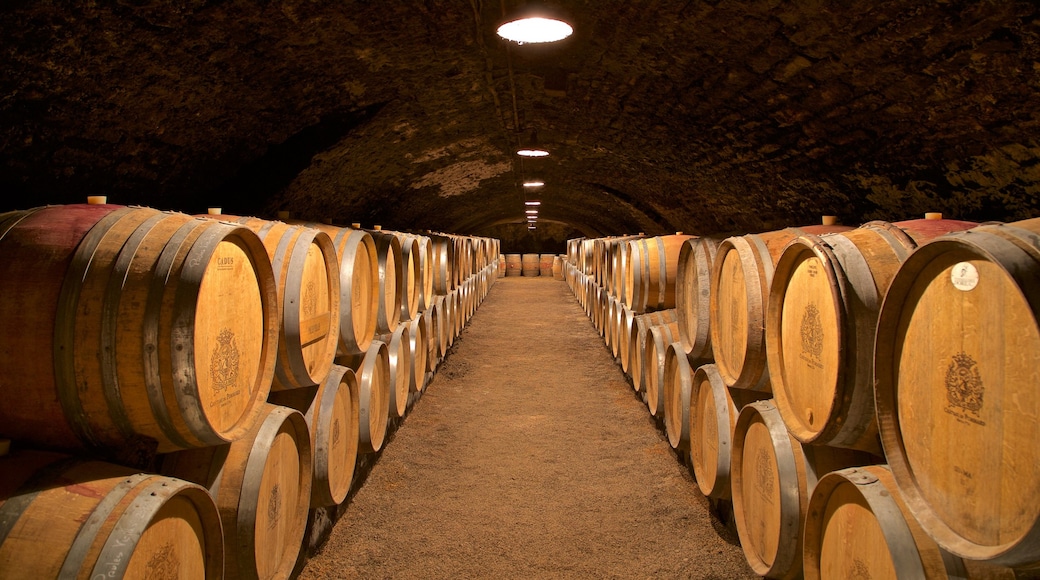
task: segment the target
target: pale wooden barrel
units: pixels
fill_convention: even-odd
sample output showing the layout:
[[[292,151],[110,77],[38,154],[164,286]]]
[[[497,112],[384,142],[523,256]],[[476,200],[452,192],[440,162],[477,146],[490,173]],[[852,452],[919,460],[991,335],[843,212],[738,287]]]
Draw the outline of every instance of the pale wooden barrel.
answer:
[[[431,322],[431,342],[435,343],[436,349],[436,362],[442,360],[450,347],[448,335],[448,331],[450,312],[450,306],[448,302],[447,296],[437,296],[434,302],[434,307]]]
[[[455,248],[453,240],[448,237],[430,233],[429,237],[431,241],[433,257],[433,290],[435,294],[442,295],[454,288],[455,282]]]
[[[629,371],[633,389],[638,392],[643,392],[648,381],[647,375],[645,371],[646,343],[646,338],[649,333],[649,328],[659,325],[667,324],[676,320],[676,313],[673,309],[658,312],[635,315],[629,342],[630,356]]]
[[[505,254],[505,276],[518,276],[522,275],[522,261],[521,254]]]
[[[789,434],[771,399],[747,404],[740,411],[735,425],[731,466],[731,479],[734,517],[745,559],[755,573],[771,578],[796,578],[802,573],[802,533],[807,503],[819,477],[828,472],[853,466],[877,463],[876,456],[857,451],[820,446],[804,446]]]
[[[422,391],[425,385],[425,376],[428,364],[429,334],[427,321],[420,314],[407,323],[408,329],[410,359],[411,365],[408,389],[410,393],[417,393]]]
[[[679,232],[674,235],[645,238],[631,242],[633,246],[632,253],[639,253],[638,265],[633,260],[625,274],[624,289],[626,306],[638,312],[654,311],[675,308],[675,286],[680,251],[684,242],[693,237]]]
[[[422,325],[426,327],[427,341],[426,372],[431,373],[435,371],[441,359],[440,348],[439,328],[436,321],[437,312],[436,299],[431,302],[431,307],[422,313]]]
[[[604,323],[603,335],[606,346],[611,350],[612,356],[617,357],[619,353],[619,345],[617,340],[623,305],[616,297],[610,296],[607,301]]]
[[[241,224],[255,232],[266,248],[275,276],[280,316],[278,356],[272,391],[313,386],[319,384],[329,372],[336,354],[339,336],[341,294],[338,258],[331,239],[326,232],[304,226],[246,216],[225,215],[209,216]]]
[[[14,451],[0,460],[0,570],[6,578],[220,578],[224,568],[224,541],[217,507],[205,488],[176,478],[140,472],[118,465],[38,451]]]
[[[922,527],[945,549],[961,557],[1013,566],[1030,566],[1040,562],[1040,448],[1035,444],[1040,434],[1040,390],[1040,329],[1037,324],[1040,300],[1040,219],[1000,225],[987,225],[938,237],[916,249],[902,264],[891,283],[880,311],[875,348],[875,403],[885,454],[904,498]]]
[[[521,258],[522,276],[529,277],[535,277],[539,276],[539,254],[521,254]]]
[[[710,337],[710,297],[711,271],[720,239],[700,237],[685,240],[680,250],[676,275],[676,292],[675,297],[681,341],[688,357],[693,361],[705,362],[713,360]]]
[[[411,320],[419,311],[423,289],[422,250],[418,239],[402,235],[395,232],[389,232],[396,236],[401,244],[402,273],[400,321]]]
[[[852,229],[844,226],[821,226],[794,228],[727,238],[720,243],[712,269],[710,291],[710,328],[713,357],[722,377],[730,387],[769,391],[770,387],[765,344],[765,315],[775,264],[782,250],[789,241],[804,233],[822,234]]]
[[[257,235],[245,227],[170,212],[108,205],[69,205],[29,209],[0,231],[0,324],[7,329],[36,328],[40,333],[0,332],[0,364],[7,383],[21,387],[6,390],[0,410],[0,435],[52,448],[89,449],[132,465],[144,464],[154,452],[219,444],[239,437],[249,429],[269,391],[274,372],[278,343],[277,295],[270,260]]]
[[[554,256],[551,272],[554,279],[562,281],[565,280],[564,272],[564,268],[565,258],[562,256]]]
[[[714,364],[709,363],[701,366],[695,370],[691,383],[689,420],[690,454],[691,464],[698,487],[706,497],[728,501],[732,497],[730,481],[733,440],[738,413],[745,404],[768,397],[765,393],[730,388],[725,385]]]
[[[679,340],[678,331],[678,323],[676,319],[664,324],[648,327],[644,339],[644,360],[643,364],[645,383],[646,404],[651,415],[663,418],[665,402],[662,390],[665,380],[665,361],[667,349],[670,344]]]
[[[886,465],[849,468],[828,473],[820,479],[809,501],[804,529],[804,571],[806,580],[819,580],[833,578],[914,578],[936,580],[949,578],[942,549],[924,533],[908,510]]]
[[[627,374],[631,372],[633,343],[632,338],[636,314],[627,308],[623,308],[621,314],[621,318],[619,322],[619,337],[618,335],[619,348],[617,358],[619,358],[621,363],[623,372]]]
[[[393,232],[401,238],[414,240],[419,247],[415,250],[418,258],[419,267],[416,282],[418,306],[416,311],[423,311],[430,306],[433,294],[434,263],[432,242],[429,237],[422,235]],[[414,318],[414,315],[408,318]]]
[[[260,419],[249,433],[229,445],[176,452],[162,457],[160,471],[164,474],[194,482],[208,488],[220,511],[224,535],[224,578],[288,578],[297,560],[302,544],[310,502],[313,454],[306,422],[302,414],[291,408],[266,403]]]
[[[390,412],[391,385],[390,381],[389,350],[386,344],[379,340],[374,340],[365,354],[337,359],[337,362],[354,370],[359,388],[359,453],[375,453],[381,449],[386,436]]]
[[[791,240],[784,248],[778,260],[771,288],[766,319],[766,350],[773,395],[789,429],[801,441],[881,453],[873,401],[873,347],[878,311],[892,278],[902,262],[916,246],[917,231],[907,231],[894,224],[871,222],[856,229],[829,235],[803,234]],[[929,223],[929,231],[964,229],[978,224],[948,220]]]
[[[539,275],[545,277],[553,277],[553,267],[556,257],[554,254],[539,254]]]
[[[309,430],[314,456],[310,508],[337,506],[344,501],[351,486],[358,453],[359,427],[359,391],[354,371],[342,365],[334,364],[323,382],[316,387],[272,392],[269,398],[270,403],[295,409],[303,413]]]
[[[388,371],[389,414],[395,417],[403,417],[407,410],[410,388],[412,366],[409,329],[409,324],[400,324],[392,335],[377,337],[387,345],[388,361]]]
[[[680,342],[676,341],[668,345],[665,351],[665,357],[662,388],[663,394],[663,415],[666,434],[671,448],[689,452],[690,446],[690,415],[693,372]]]
[[[401,318],[401,306],[404,293],[403,285],[404,281],[404,266],[400,241],[396,236],[377,230],[369,230],[377,246],[379,275],[378,279],[379,307],[377,315],[376,330],[377,335],[392,333],[396,329]]]
[[[375,242],[367,232],[360,229],[341,227],[324,223],[289,220],[289,223],[297,223],[323,231],[331,237],[338,257],[340,281],[340,333],[337,356],[346,356],[365,352],[375,334],[379,305],[379,260]]]

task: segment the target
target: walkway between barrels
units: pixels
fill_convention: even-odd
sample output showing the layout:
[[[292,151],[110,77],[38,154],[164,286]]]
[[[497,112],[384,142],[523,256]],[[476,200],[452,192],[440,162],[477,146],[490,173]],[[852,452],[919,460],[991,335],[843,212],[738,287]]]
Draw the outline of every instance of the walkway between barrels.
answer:
[[[326,544],[307,561],[298,578],[482,578],[641,577],[715,579],[754,578],[732,533],[714,517],[687,470],[637,396],[564,282],[544,278],[500,277],[446,358],[422,398],[414,405],[342,513]]]

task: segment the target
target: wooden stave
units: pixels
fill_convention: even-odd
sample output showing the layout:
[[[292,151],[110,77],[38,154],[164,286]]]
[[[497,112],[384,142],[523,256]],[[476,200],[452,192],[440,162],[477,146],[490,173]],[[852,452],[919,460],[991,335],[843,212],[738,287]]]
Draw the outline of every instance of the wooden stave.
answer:
[[[678,233],[673,235],[644,238],[633,242],[633,254],[638,253],[638,258],[633,257],[629,270],[624,272],[625,278],[626,305],[638,312],[656,311],[676,308],[676,278],[679,255],[685,241],[695,237]]]
[[[198,545],[203,562],[196,562],[194,574],[220,578],[224,568],[224,541],[217,507],[206,489],[190,482],[91,459],[41,451],[15,450],[0,459],[4,476],[0,483],[0,568],[17,569],[25,578],[66,577],[124,577],[142,576],[162,565],[184,566],[183,555],[176,549],[156,554],[140,544],[154,524],[170,517],[169,510],[181,505],[192,508],[194,522],[184,522],[193,530],[204,533]],[[53,508],[34,516],[34,510],[49,502],[59,506],[63,517],[55,518]],[[182,542],[161,542],[165,545],[183,546]],[[39,550],[42,541],[48,549]],[[146,545],[159,538],[149,538]]]
[[[906,459],[906,451],[897,413],[899,408],[893,351],[905,299],[920,272],[934,261],[949,261],[948,255],[961,255],[992,264],[1018,287],[1021,297],[1034,314],[1040,311],[1040,297],[1033,291],[1022,293],[1023,289],[1040,288],[1040,256],[1036,248],[1040,241],[1040,220],[1032,219],[1007,224],[985,225],[968,230],[949,233],[932,239],[913,252],[901,266],[887,292],[879,315],[874,357],[875,387],[875,403],[882,442],[888,463],[906,503],[915,517],[931,538],[945,550],[966,560],[975,560],[1010,567],[1033,567],[1040,562],[1040,518],[1035,515],[1031,523],[1012,540],[998,543],[985,543],[973,540],[955,530],[939,516],[918,485],[918,477]],[[947,497],[942,504],[956,504],[954,497]]]

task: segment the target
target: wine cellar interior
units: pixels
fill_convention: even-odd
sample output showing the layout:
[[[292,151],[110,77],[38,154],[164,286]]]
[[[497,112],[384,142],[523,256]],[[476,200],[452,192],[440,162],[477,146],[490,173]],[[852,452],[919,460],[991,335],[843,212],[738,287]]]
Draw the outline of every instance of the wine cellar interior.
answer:
[[[1031,2],[798,2],[510,0],[341,1],[137,0],[110,3],[8,2],[0,12],[0,578],[364,578],[369,577],[1040,578],[1040,122],[1040,7]],[[562,20],[573,28],[560,41],[518,42],[500,37],[498,25],[527,10]],[[423,520],[390,520],[383,511],[412,509],[422,501]],[[476,403],[477,411],[449,422],[449,411]],[[620,456],[604,443],[635,442]]]

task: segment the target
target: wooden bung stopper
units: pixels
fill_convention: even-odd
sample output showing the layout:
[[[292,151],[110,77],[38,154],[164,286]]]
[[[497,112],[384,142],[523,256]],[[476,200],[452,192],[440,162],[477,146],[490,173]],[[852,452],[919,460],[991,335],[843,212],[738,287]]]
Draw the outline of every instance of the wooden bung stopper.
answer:
[[[822,218],[822,225],[835,225],[837,222],[837,216],[829,215],[823,215]]]
[[[87,203],[91,205],[102,205],[107,204],[107,196],[87,196]]]
[[[361,224],[358,222],[353,222],[351,225],[351,227],[355,229],[359,229],[361,228]]]
[[[220,215],[222,212],[222,208],[218,207],[209,207],[211,208],[207,208],[207,211],[208,215]]]
[[[929,212],[925,213],[925,219],[930,220],[941,220],[942,218],[942,213],[940,212]]]

